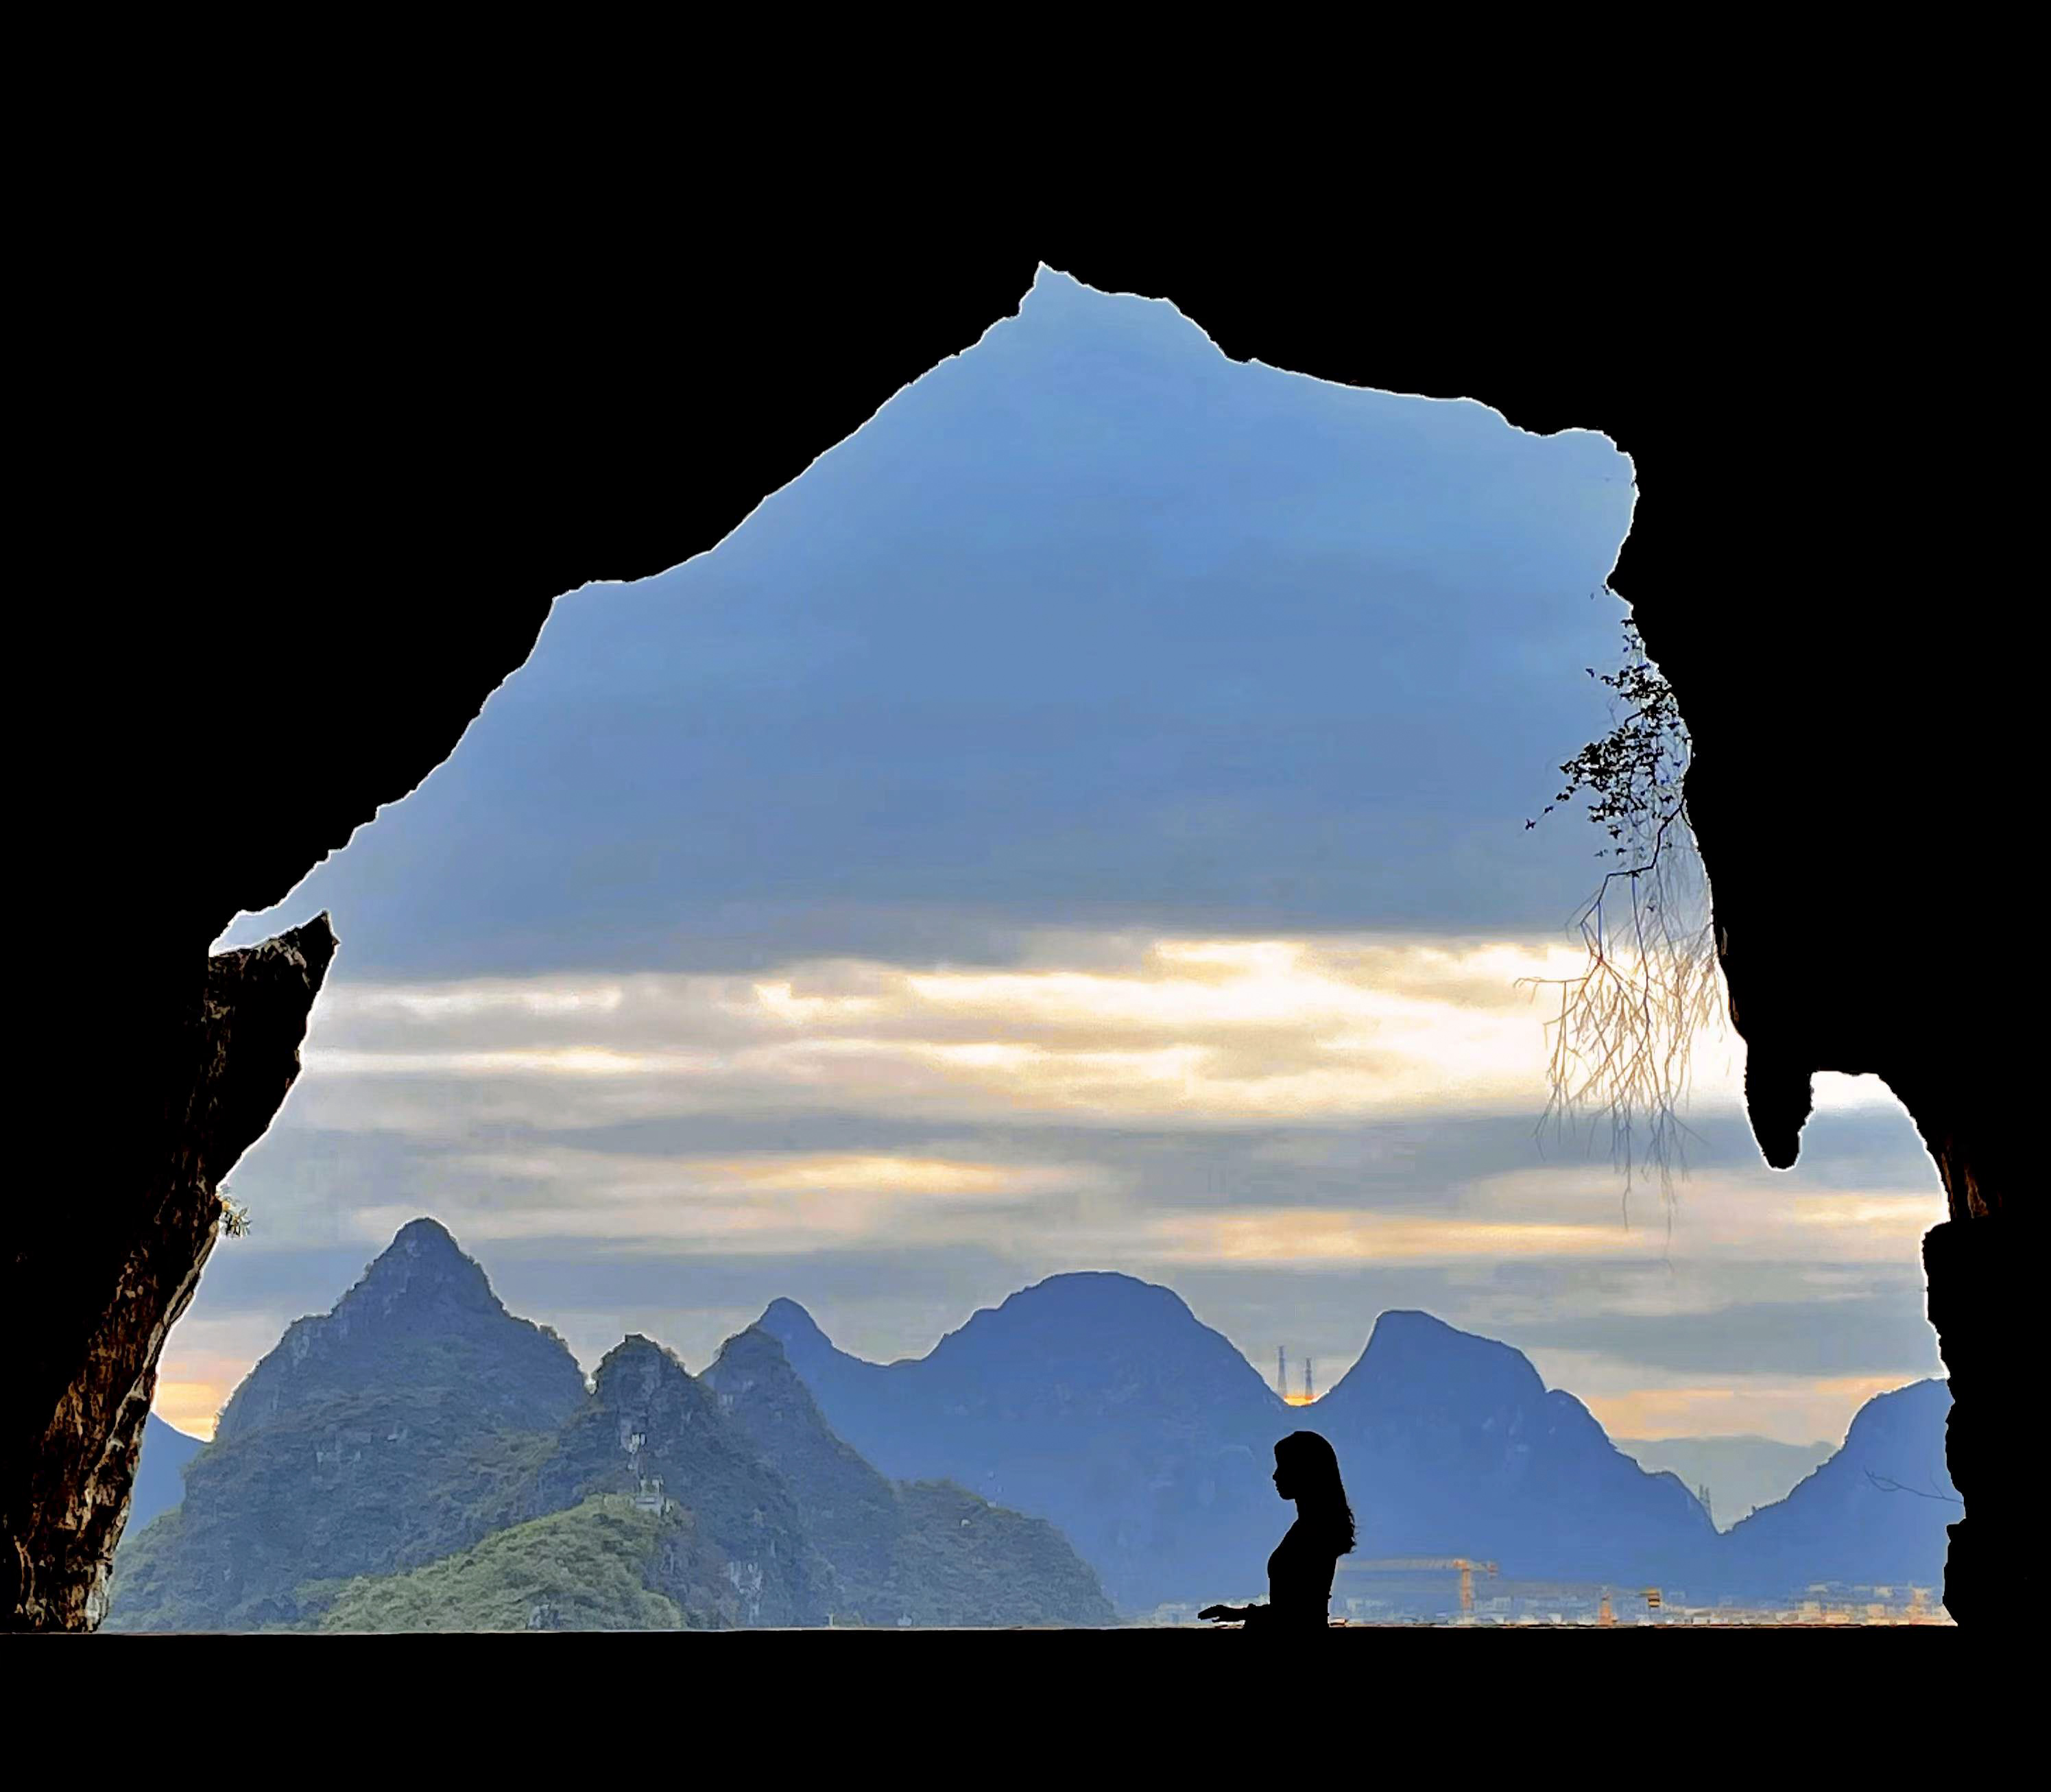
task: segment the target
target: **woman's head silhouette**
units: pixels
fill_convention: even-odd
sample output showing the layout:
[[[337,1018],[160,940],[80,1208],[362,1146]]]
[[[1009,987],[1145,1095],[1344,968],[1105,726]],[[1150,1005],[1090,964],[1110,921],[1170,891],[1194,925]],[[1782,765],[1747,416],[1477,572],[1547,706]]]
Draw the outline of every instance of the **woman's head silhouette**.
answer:
[[[1350,1553],[1355,1544],[1355,1523],[1343,1489],[1336,1455],[1330,1442],[1318,1433],[1300,1430],[1285,1437],[1275,1446],[1275,1484],[1280,1497],[1297,1504],[1299,1520],[1328,1534],[1336,1554]]]
[[[1197,1613],[1200,1618],[1295,1630],[1326,1627],[1337,1559],[1354,1548],[1355,1523],[1343,1489],[1335,1454],[1327,1439],[1314,1432],[1298,1430],[1276,1444],[1274,1481],[1279,1496],[1296,1504],[1297,1518],[1268,1563],[1271,1600],[1268,1606],[1209,1606]]]

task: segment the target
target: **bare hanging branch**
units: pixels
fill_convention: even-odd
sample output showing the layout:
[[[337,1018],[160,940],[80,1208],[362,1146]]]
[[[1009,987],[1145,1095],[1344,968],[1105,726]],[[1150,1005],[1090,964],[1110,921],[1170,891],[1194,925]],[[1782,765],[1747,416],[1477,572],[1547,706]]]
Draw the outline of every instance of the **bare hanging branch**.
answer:
[[[1889,1477],[1881,1476],[1869,1468],[1865,1472],[1868,1483],[1879,1491],[1906,1493],[1936,1501],[1963,1505],[1963,1500],[1955,1494],[1947,1494],[1934,1490],[1927,1491],[1908,1486]]]
[[[1635,620],[1625,621],[1625,662],[1616,673],[1588,672],[1617,694],[1613,728],[1560,768],[1568,781],[1541,816],[1585,790],[1592,797],[1588,816],[1612,841],[1597,856],[1617,860],[1574,921],[1588,953],[1585,968],[1568,979],[1520,979],[1522,984],[1558,990],[1559,1013],[1548,1022],[1549,1101],[1537,1130],[1608,1121],[1613,1160],[1623,1170],[1626,1209],[1639,1161],[1654,1164],[1670,1214],[1673,1170],[1686,1171],[1686,1140],[1694,1136],[1679,1116],[1689,1094],[1692,1043],[1704,1030],[1721,1031],[1725,1015],[1701,865],[1686,817],[1684,786],[1690,741],[1670,685],[1647,659]],[[1628,914],[1616,916],[1614,906],[1627,894]]]

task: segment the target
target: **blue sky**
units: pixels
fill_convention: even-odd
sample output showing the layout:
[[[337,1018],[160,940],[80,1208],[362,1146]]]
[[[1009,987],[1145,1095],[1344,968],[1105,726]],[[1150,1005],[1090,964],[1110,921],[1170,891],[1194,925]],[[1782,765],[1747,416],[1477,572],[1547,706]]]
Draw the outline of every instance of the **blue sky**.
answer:
[[[884,1357],[916,1350],[1025,1281],[1063,1267],[1119,1268],[1172,1285],[1265,1367],[1279,1343],[1342,1370],[1385,1306],[1420,1306],[1518,1344],[1622,1432],[1838,1430],[1864,1392],[1933,1371],[1914,1242],[1943,1205],[1912,1128],[1880,1090],[1830,1078],[1799,1170],[1771,1177],[1742,1128],[1728,1041],[1705,1042],[1698,1162],[1673,1220],[1644,1196],[1626,1227],[1607,1156],[1537,1152],[1531,1126],[1545,1098],[1540,1017],[1512,988],[1517,974],[1565,968],[1602,839],[1575,812],[1524,829],[1610,711],[1585,667],[1615,663],[1623,607],[1602,589],[1631,518],[1632,464],[1599,432],[1526,435],[1484,405],[1356,391],[1226,359],[1169,305],[1095,292],[1045,270],[1017,315],[900,393],[712,552],[654,579],[572,593],[448,762],[230,944],[330,910],[343,945],[287,1113],[232,1179],[257,1229],[218,1250],[167,1356],[166,1410],[191,1426],[297,1313],[325,1307],[404,1216],[436,1212],[482,1261],[516,1309],[557,1324],[588,1362],[626,1329],[652,1330],[696,1361],[779,1293],[803,1299],[843,1345]],[[690,480],[693,441],[680,419],[674,479]]]

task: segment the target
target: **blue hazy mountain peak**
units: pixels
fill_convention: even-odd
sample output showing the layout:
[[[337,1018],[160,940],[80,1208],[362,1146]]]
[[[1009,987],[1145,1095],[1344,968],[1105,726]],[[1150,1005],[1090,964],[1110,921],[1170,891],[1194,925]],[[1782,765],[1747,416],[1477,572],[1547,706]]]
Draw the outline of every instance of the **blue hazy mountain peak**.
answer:
[[[1768,1596],[1815,1583],[1941,1587],[1949,1523],[1964,1512],[1946,1461],[1946,1426],[1951,1398],[1947,1380],[1931,1379],[1876,1395],[1855,1414],[1842,1446],[1782,1500],[1749,1513],[1728,1532],[1730,1584],[1747,1593]]]
[[[507,1312],[479,1266],[439,1222],[424,1217],[407,1223],[330,1312],[297,1319],[235,1391],[222,1414],[217,1438],[228,1440],[315,1400],[385,1383],[396,1367],[466,1389],[468,1399],[516,1424],[553,1425],[584,1397],[583,1374],[560,1336]]]
[[[464,1253],[453,1235],[440,1222],[424,1215],[404,1224],[334,1311],[346,1331],[350,1323],[365,1323],[373,1313],[391,1321],[406,1309],[438,1300],[463,1305],[480,1313],[505,1313],[479,1263]]]
[[[404,1224],[395,1235],[387,1250],[412,1256],[441,1254],[467,1261],[458,1242],[450,1231],[433,1216],[423,1215]]]
[[[597,1397],[603,1399],[619,1379],[638,1371],[664,1378],[671,1371],[689,1378],[689,1372],[674,1350],[644,1334],[629,1333],[604,1355],[593,1377]]]
[[[1424,1404],[1463,1411],[1537,1401],[1545,1393],[1542,1379],[1522,1352],[1501,1342],[1459,1329],[1428,1313],[1414,1309],[1390,1309],[1378,1316],[1362,1355],[1318,1404],[1326,1416],[1360,1407],[1412,1408]]]
[[[126,1528],[127,1533],[139,1535],[158,1515],[180,1504],[183,1496],[182,1469],[205,1446],[203,1440],[178,1430],[152,1412],[146,1416]]]
[[[703,1482],[702,1498],[737,1523],[775,1493],[752,1485],[724,1418],[729,1398],[769,1387],[776,1411],[821,1450],[852,1450],[890,1480],[943,1481],[1059,1527],[1126,1608],[1259,1596],[1264,1560],[1291,1516],[1269,1480],[1276,1441],[1307,1422],[1332,1442],[1359,1526],[1359,1558],[1467,1556],[1500,1563],[1504,1579],[1662,1585],[1676,1596],[1784,1598],[1815,1582],[1935,1586],[1942,1576],[1945,1522],[1959,1510],[1943,1462],[1948,1385],[1927,1380],[1876,1397],[1858,1413],[1838,1454],[1787,1496],[1721,1536],[1679,1477],[1640,1468],[1573,1394],[1549,1388],[1521,1351],[1412,1309],[1380,1314],[1358,1361],[1313,1410],[1287,1407],[1241,1354],[1173,1291],[1115,1271],[1056,1274],[975,1313],[920,1357],[873,1364],[839,1350],[799,1303],[780,1297],[728,1345],[701,1383],[658,1340],[631,1333],[606,1355],[589,1397],[561,1340],[507,1313],[445,1229],[428,1220],[407,1227],[329,1316],[299,1321],[239,1391],[221,1426],[227,1442],[312,1403],[427,1383],[475,1423],[538,1430],[570,1420],[576,1437],[552,1471],[565,1498],[621,1473],[620,1445],[638,1430],[673,1493]],[[794,1371],[817,1411],[787,1382]]]
[[[1099,1571],[1112,1595],[1131,1608],[1177,1598],[1240,1598],[1260,1592],[1261,1566],[1288,1517],[1270,1481],[1274,1443],[1306,1422],[1334,1443],[1369,1555],[1474,1555],[1517,1563],[1524,1572],[1675,1575],[1708,1566],[1715,1532],[1692,1493],[1673,1475],[1650,1475],[1615,1449],[1594,1416],[1572,1395],[1551,1390],[1520,1351],[1412,1309],[1381,1314],[1360,1360],[1313,1409],[1287,1407],[1232,1343],[1205,1325],[1174,1291],[1113,1272],[1055,1275],[977,1313],[922,1357],[876,1365],[837,1350],[794,1303],[778,1302],[764,1317],[835,1430],[888,1475],[943,1477],[1057,1524]]]
[[[1010,1295],[996,1308],[979,1310],[952,1337],[963,1337],[983,1331],[1057,1331],[1075,1326],[1085,1327],[1092,1336],[1107,1332],[1123,1334],[1127,1327],[1179,1328],[1201,1324],[1184,1301],[1172,1290],[1119,1272],[1084,1271],[1056,1274]]]
[[[830,1341],[807,1309],[791,1298],[779,1297],[770,1303],[756,1324],[781,1342],[787,1352],[795,1346],[831,1348]]]

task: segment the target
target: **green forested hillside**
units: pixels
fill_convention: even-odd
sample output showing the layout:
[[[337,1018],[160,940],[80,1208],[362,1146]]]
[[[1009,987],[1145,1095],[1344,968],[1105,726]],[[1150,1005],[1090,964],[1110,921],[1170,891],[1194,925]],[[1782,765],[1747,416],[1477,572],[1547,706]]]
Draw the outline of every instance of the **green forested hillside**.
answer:
[[[831,1612],[832,1571],[808,1536],[791,1488],[671,1353],[645,1337],[631,1336],[608,1353],[597,1370],[593,1395],[555,1435],[519,1498],[520,1516],[534,1516],[576,1504],[596,1493],[635,1491],[640,1481],[660,1481],[662,1497],[690,1512],[696,1548],[719,1563],[721,1573],[711,1579],[674,1564],[677,1594],[700,1602],[686,1610],[709,1622],[772,1627],[824,1624]]]
[[[1094,1575],[1052,1528],[949,1488],[896,1488],[831,1433],[773,1338],[751,1329],[701,1381],[653,1340],[632,1336],[606,1355],[589,1388],[560,1339],[505,1312],[479,1269],[438,1225],[412,1222],[330,1314],[297,1321],[235,1394],[216,1438],[186,1465],[183,1501],[125,1541],[116,1557],[107,1628],[117,1630],[677,1629],[861,1624],[1098,1623],[1112,1621]]]
[[[791,1485],[810,1531],[836,1574],[838,1622],[875,1625],[945,1626],[1110,1625],[1116,1619],[1095,1575],[1051,1524],[994,1505],[951,1483],[892,1484],[832,1431],[776,1339],[756,1326],[730,1338],[702,1378],[721,1405]]]
[[[186,1468],[186,1498],[117,1551],[107,1628],[117,1630],[235,1630],[295,1622],[301,1612],[295,1590],[302,1582],[393,1572],[431,1561],[471,1544],[516,1514],[518,1496],[552,1444],[549,1434],[502,1431],[466,1403],[460,1387],[436,1384],[430,1351],[419,1383],[322,1399],[201,1451]]]
[[[225,1410],[216,1438],[186,1465],[184,1500],[117,1551],[107,1627],[118,1630],[245,1630],[300,1621],[300,1583],[400,1571],[463,1549],[515,1517],[537,1516],[518,1504],[558,1427],[586,1401],[583,1373],[560,1338],[506,1312],[478,1266],[432,1220],[409,1223],[328,1314],[299,1320],[247,1378]]]
[[[1052,1524],[993,1504],[950,1482],[904,1484],[897,1489],[903,1518],[898,1545],[899,1584],[907,1590],[910,1621],[916,1625],[957,1626],[1111,1626],[1117,1618],[1095,1574]]]
[[[601,1494],[571,1509],[510,1528],[455,1555],[404,1574],[354,1579],[313,1595],[325,1605],[312,1627],[325,1631],[466,1631],[541,1630],[682,1630],[692,1625],[684,1606],[651,1587],[666,1551],[689,1556],[691,1527],[688,1514],[638,1510],[628,1497]]]

